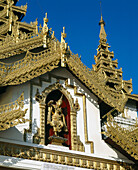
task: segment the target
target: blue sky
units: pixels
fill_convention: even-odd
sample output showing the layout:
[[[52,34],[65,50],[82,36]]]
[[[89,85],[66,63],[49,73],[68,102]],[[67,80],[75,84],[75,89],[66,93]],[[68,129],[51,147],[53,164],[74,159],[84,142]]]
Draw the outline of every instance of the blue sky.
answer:
[[[67,0],[69,1],[61,0],[19,0],[18,5],[24,5],[28,3],[27,15],[22,20],[27,22],[34,21],[37,17],[39,24],[43,22],[43,18],[46,12],[48,13],[49,22],[48,23],[49,27],[55,32],[55,36],[60,40],[60,37],[63,26],[65,26],[67,35],[66,41],[69,45],[72,52],[81,55],[82,62],[90,68],[91,68],[94,63],[94,55],[96,55],[96,50],[98,46],[99,42],[99,32],[100,28],[98,24],[100,20],[100,0]],[[110,50],[114,51],[115,57],[114,59],[118,59],[118,68],[122,67],[123,73],[123,79],[128,80],[132,77],[133,87],[133,93],[138,95],[138,71],[137,67],[138,63],[138,51],[137,53],[138,45],[138,8],[138,0],[102,0],[102,11],[104,20],[106,24],[105,28],[107,35],[107,40],[110,46],[111,46]]]

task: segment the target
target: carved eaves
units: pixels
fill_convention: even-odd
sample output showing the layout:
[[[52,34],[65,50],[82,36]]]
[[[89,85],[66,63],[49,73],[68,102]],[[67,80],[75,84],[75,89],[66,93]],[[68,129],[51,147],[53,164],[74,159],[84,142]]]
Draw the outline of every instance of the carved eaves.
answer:
[[[18,40],[20,42],[16,42],[16,41],[15,37],[7,36],[6,39],[3,40],[3,42],[1,42],[0,51],[0,59],[8,58],[15,55],[23,53],[27,51],[35,48],[40,47],[43,45],[43,39],[40,37],[39,37],[33,33],[29,33],[27,34],[25,33],[21,35]],[[33,36],[34,36],[34,38],[30,38]]]
[[[59,47],[57,44],[57,49],[55,52],[54,47],[54,41],[49,44],[49,48],[43,51],[38,53],[34,53],[28,52],[25,57],[25,58],[12,64],[10,64],[0,63],[1,67],[0,71],[2,76],[1,79],[1,86],[20,84],[39,76],[58,67],[59,66],[60,58],[60,54]]]
[[[117,61],[112,61],[113,56],[114,58],[114,53],[108,50],[109,46],[106,42],[106,34],[102,25],[102,31],[100,35],[100,44],[98,48],[97,56],[95,56],[95,61],[100,63],[100,67],[98,69],[98,64],[95,65],[95,69],[92,70],[88,68],[83,64],[78,56],[71,53],[65,41],[66,34],[65,33],[65,27],[61,36],[61,43],[57,40],[52,32],[48,27],[47,22],[48,22],[47,13],[44,21],[43,27],[39,26],[39,33],[38,31],[37,20],[35,23],[27,24],[23,22],[16,21],[15,25],[11,25],[13,29],[11,35],[7,34],[6,38],[1,41],[0,46],[0,59],[8,58],[9,57],[26,52],[27,51],[26,56],[21,60],[11,64],[0,63],[0,71],[1,75],[0,80],[0,86],[15,85],[20,84],[32,79],[56,68],[59,67],[59,63],[61,62],[61,67],[67,67],[70,71],[74,73],[77,78],[82,82],[97,96],[107,104],[119,111],[123,111],[125,105],[128,99],[126,94],[130,94],[132,90],[132,81],[122,81],[122,69],[115,69],[117,66]],[[28,51],[35,48],[42,47],[42,46],[47,49],[38,53],[32,53]],[[32,30],[32,32],[28,34],[21,31],[20,28],[24,28]],[[107,66],[103,66],[105,61],[106,61]],[[101,20],[101,24],[103,24],[103,20]],[[104,33],[105,35],[103,37],[102,33]]]
[[[59,67],[59,63],[61,58],[60,44],[57,44],[56,51],[54,47],[55,41],[51,41],[51,48],[49,45],[49,48],[43,51],[38,53],[34,53],[28,52],[23,60],[18,61],[12,64],[10,64],[0,63],[0,65],[1,69],[0,69],[2,77],[1,78],[1,86],[12,85],[20,84],[32,79],[56,68]],[[85,66],[77,55],[71,54],[68,58],[66,62],[69,68],[81,82],[82,82],[97,96],[106,103],[112,107],[114,107],[119,111],[123,111],[125,105],[128,99],[128,97],[119,89],[113,89],[107,86],[106,83],[106,79],[102,73],[97,73],[90,69]]]
[[[128,129],[122,127],[117,124],[119,123],[115,122],[115,121],[111,115],[110,114],[107,118],[107,123],[105,125],[105,131],[102,133],[108,137],[114,142],[118,145],[124,150],[132,157],[136,160],[138,160],[138,129],[137,124],[135,127]]]
[[[33,22],[29,24],[28,24],[24,22],[22,23],[17,21],[17,23],[13,26],[12,27],[12,32],[11,34],[7,34],[6,36],[1,34],[0,37],[2,41],[0,41],[0,59],[3,59],[8,58],[12,56],[26,52],[28,50],[30,50],[39,47],[43,45],[43,40],[42,27],[40,27],[39,32],[38,34],[37,29],[37,21]],[[0,33],[5,33],[8,31],[9,27],[9,25],[5,23],[6,24],[0,25],[1,29]],[[30,33],[22,32],[21,30],[23,29],[30,30]]]
[[[67,61],[68,66],[71,71],[89,88],[93,93],[106,103],[112,107],[115,107],[117,110],[122,111],[123,111],[125,105],[127,100],[128,100],[127,96],[119,90],[115,90],[107,86],[106,85],[106,79],[102,73],[97,73],[90,69],[86,67],[76,55],[72,55]]]
[[[23,103],[24,98],[24,94],[22,93],[20,97],[15,101],[11,103],[3,105],[0,105],[0,131],[8,129],[11,127],[13,127],[21,123],[26,123],[24,122],[30,121],[24,118],[24,117],[27,111],[27,108],[26,110],[22,110],[24,106],[24,101]]]

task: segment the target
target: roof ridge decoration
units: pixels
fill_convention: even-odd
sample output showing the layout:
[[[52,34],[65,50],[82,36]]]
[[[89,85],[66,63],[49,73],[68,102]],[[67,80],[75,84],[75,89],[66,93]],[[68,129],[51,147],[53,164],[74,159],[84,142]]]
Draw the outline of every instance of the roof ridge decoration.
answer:
[[[61,46],[60,44],[61,52],[61,65],[62,67],[66,67],[66,63],[67,57],[66,59],[67,46],[67,42],[66,44],[65,39],[67,35],[65,32],[65,27],[63,27],[63,32],[61,32]]]
[[[2,105],[0,105],[0,131],[8,129],[11,127],[13,127],[20,123],[25,123],[30,120],[24,118],[25,115],[27,111],[27,109],[23,110],[22,110],[24,106],[24,93],[22,93],[19,98],[15,101],[14,102]]]
[[[45,18],[43,20],[44,22],[42,30],[43,34],[43,47],[46,48],[47,46],[47,39],[49,31],[48,24],[47,25],[48,21],[47,14],[46,12]]]

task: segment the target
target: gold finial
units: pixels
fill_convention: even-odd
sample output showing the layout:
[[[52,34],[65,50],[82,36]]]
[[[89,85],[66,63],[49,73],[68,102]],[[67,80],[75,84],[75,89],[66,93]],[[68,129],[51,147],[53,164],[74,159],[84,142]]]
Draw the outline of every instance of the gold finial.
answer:
[[[66,38],[65,27],[63,27],[63,31],[62,35],[64,39]]]
[[[47,14],[46,12],[45,17],[47,20]]]
[[[36,30],[36,34],[38,34],[38,21],[37,17],[35,22]]]
[[[24,7],[26,11],[27,9],[27,7],[28,3],[27,2],[25,6]]]
[[[103,21],[102,11],[101,2],[100,0],[100,5],[101,15],[101,19],[99,23],[99,24],[101,27],[99,36],[100,40],[102,40],[106,41],[106,36],[107,36],[104,28],[105,24],[104,19]]]
[[[52,34],[52,39],[54,39],[55,35],[55,34],[54,30]]]
[[[101,19],[99,23],[100,26],[102,24],[105,25],[105,23],[103,19],[102,13],[102,9],[101,0],[100,2],[100,7],[101,15]]]
[[[43,33],[43,47],[46,48],[47,46],[47,38],[49,31],[48,25],[47,22],[48,22],[47,13],[45,15],[43,27],[42,29]]]
[[[64,67],[66,66],[65,61],[66,63],[66,57],[65,56],[67,49],[67,43],[65,41],[66,35],[65,31],[65,27],[63,27],[63,32],[61,32],[61,54],[62,52],[61,59],[61,66]]]
[[[44,22],[46,22],[47,24],[48,20],[47,13],[45,15]]]
[[[63,33],[65,33],[65,27],[63,27]]]

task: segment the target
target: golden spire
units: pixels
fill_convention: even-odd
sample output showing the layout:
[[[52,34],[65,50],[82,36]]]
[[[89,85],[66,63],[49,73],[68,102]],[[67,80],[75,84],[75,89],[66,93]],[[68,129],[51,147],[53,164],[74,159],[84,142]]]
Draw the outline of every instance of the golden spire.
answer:
[[[101,27],[99,36],[100,40],[102,40],[106,41],[107,39],[106,40],[107,35],[104,28],[105,24],[104,20],[103,19],[102,15],[101,14],[101,19],[99,23],[99,24]]]
[[[100,40],[107,41],[106,37],[107,37],[104,27],[105,25],[105,23],[102,16],[102,12],[101,1],[100,2],[101,15],[101,19],[99,23],[99,24],[101,27],[99,36]]]

